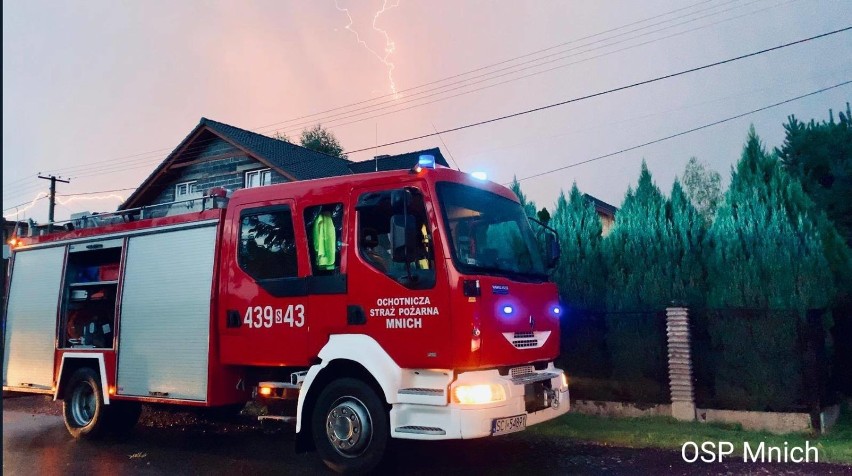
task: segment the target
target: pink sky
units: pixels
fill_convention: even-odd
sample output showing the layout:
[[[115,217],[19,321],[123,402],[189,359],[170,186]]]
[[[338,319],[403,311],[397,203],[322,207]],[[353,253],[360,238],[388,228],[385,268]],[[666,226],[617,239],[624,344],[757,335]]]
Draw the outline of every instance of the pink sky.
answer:
[[[58,185],[60,195],[136,187],[203,116],[249,130],[390,93],[387,67],[344,28],[350,21],[332,0],[307,2],[261,1],[120,2],[116,1],[3,2],[3,214],[7,215],[48,187],[48,181],[35,179],[38,172],[72,177],[72,183]],[[558,52],[669,18],[671,22],[637,32],[589,46],[595,50],[528,71],[524,74],[585,59],[580,63],[416,108],[339,127],[328,121],[346,149],[353,150],[491,118],[659,76],[852,25],[852,2],[823,0],[603,1],[400,1],[375,21],[396,46],[389,56],[397,89],[407,89],[682,8],[679,12],[549,52]],[[837,83],[852,79],[852,31],[740,62],[502,122],[443,135],[446,146],[436,137],[378,149],[380,155],[438,146],[466,171],[482,170],[501,183],[655,139]],[[576,181],[582,190],[618,206],[628,186],[636,181],[643,157],[665,193],[693,154],[722,173],[725,180],[740,151],[750,122],[769,146],[781,145],[785,117],[826,119],[829,109],[842,110],[852,94],[850,85],[690,135],[524,182],[523,189],[541,206],[551,206],[560,191]],[[371,25],[383,1],[337,1],[351,12],[354,28],[371,49],[384,56],[385,37]],[[113,197],[92,202],[74,201],[57,207],[58,220],[80,210],[112,211],[121,200]],[[47,200],[42,200],[20,217],[47,220]],[[432,98],[444,97],[520,76],[515,74]],[[292,138],[299,132],[292,122],[281,125]],[[354,161],[372,158],[372,150],[350,156]],[[661,37],[701,27],[666,40]],[[658,29],[662,31],[633,39],[638,34]],[[404,92],[396,102],[413,99]]]

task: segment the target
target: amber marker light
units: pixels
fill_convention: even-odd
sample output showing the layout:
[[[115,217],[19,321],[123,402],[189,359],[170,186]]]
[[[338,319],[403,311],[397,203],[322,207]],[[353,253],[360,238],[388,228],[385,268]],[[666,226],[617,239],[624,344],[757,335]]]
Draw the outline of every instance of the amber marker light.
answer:
[[[272,389],[269,387],[260,387],[259,392],[261,395],[266,396],[270,396],[272,392]]]

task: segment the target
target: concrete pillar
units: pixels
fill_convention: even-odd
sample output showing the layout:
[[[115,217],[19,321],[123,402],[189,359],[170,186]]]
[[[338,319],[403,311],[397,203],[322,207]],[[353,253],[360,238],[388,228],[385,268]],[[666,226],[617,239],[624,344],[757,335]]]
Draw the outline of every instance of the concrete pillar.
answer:
[[[672,416],[678,420],[691,421],[695,420],[696,415],[693,391],[688,309],[683,307],[671,307],[666,309],[667,313],[666,326],[667,332],[669,373],[672,408]]]

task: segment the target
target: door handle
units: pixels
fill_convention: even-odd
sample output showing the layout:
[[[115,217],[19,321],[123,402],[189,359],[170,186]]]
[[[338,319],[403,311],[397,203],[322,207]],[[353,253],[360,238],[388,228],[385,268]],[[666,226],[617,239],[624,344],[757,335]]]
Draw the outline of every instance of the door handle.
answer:
[[[347,325],[365,325],[367,321],[366,319],[366,315],[363,308],[357,305],[348,305],[347,308]]]
[[[227,310],[227,319],[226,326],[229,328],[236,328],[241,326],[241,321],[239,312],[235,310]]]

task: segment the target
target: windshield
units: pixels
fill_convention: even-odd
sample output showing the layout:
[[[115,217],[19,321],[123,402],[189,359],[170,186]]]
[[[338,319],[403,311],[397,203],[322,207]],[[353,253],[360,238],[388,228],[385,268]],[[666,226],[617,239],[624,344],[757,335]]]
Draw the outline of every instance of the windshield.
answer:
[[[486,191],[450,182],[441,182],[436,185],[446,226],[449,231],[449,241],[454,259],[460,271],[470,273],[500,274],[511,276],[523,275],[538,278],[547,278],[537,243],[521,206],[516,202]]]

